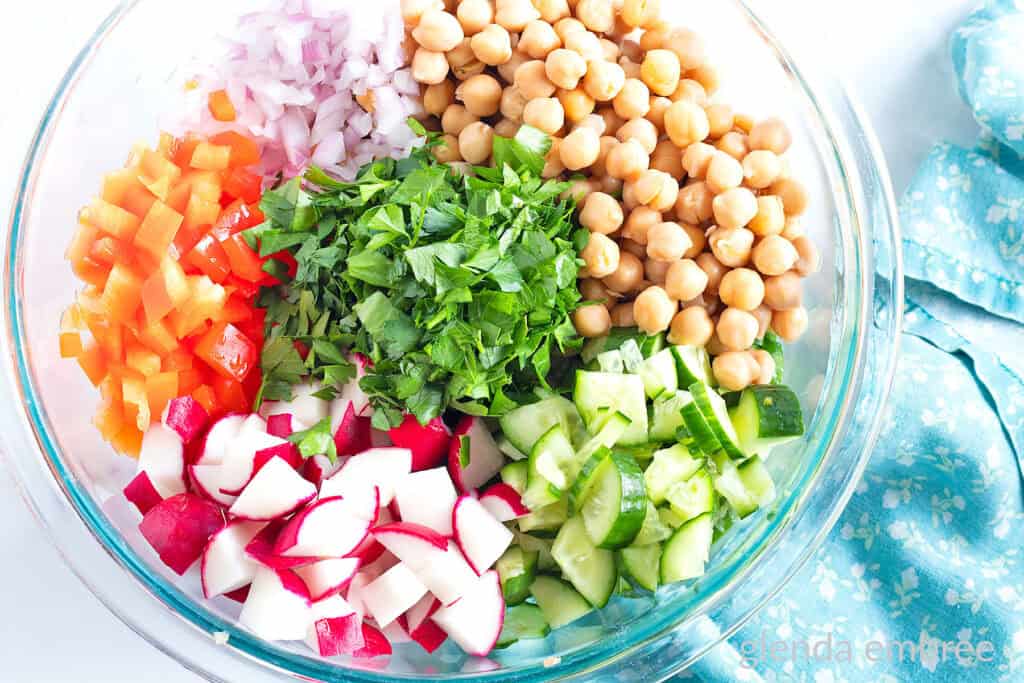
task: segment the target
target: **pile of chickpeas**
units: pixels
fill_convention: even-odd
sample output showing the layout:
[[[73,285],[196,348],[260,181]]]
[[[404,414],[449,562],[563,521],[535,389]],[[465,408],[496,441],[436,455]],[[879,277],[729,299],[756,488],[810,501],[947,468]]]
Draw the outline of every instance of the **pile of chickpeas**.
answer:
[[[711,98],[719,86],[717,70],[708,62],[701,37],[689,29],[670,26],[660,18],[659,0],[402,0],[402,13],[410,32],[413,77],[425,86],[423,100],[427,126],[442,131],[445,144],[434,149],[438,160],[461,167],[488,163],[494,135],[511,137],[525,123],[553,137],[543,176],[572,180],[567,194],[577,198],[580,223],[590,231],[578,288],[588,303],[574,313],[574,326],[583,337],[601,337],[614,326],[634,326],[651,335],[667,330],[670,343],[705,346],[713,358],[713,372],[721,386],[733,390],[770,381],[776,367],[769,353],[751,348],[770,328],[788,342],[804,334],[809,320],[802,304],[801,279],[820,268],[819,254],[799,223],[809,201],[804,186],[792,176],[785,154],[793,141],[785,124],[775,117],[756,121]]]

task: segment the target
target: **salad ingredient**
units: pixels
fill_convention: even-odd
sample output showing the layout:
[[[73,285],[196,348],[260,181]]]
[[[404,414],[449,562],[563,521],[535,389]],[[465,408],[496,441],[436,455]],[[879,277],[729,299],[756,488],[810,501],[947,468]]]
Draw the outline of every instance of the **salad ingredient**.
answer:
[[[453,508],[452,526],[455,540],[466,559],[477,574],[481,574],[501,557],[512,541],[513,537],[512,533],[484,507],[478,499],[468,494],[463,494],[456,502]]]
[[[229,512],[236,517],[251,520],[269,520],[285,516],[312,500],[316,494],[316,487],[304,479],[286,462],[279,458],[271,458],[269,462],[247,483],[236,501],[231,505]]]
[[[447,537],[452,535],[451,511],[458,496],[445,467],[439,467],[434,469],[414,471],[396,485],[395,500],[403,520],[423,525],[437,530]]]
[[[232,520],[211,537],[202,555],[201,576],[204,597],[208,599],[245,587],[252,582],[260,565],[245,553],[245,548],[264,527],[264,523],[239,520]]]
[[[291,557],[341,557],[349,555],[363,542],[376,519],[378,510],[376,489],[373,496],[365,499],[372,507],[368,510],[352,509],[360,507],[359,502],[354,507],[349,500],[338,497],[321,498],[291,518],[278,535],[273,550],[273,554]]]
[[[413,606],[427,593],[427,589],[406,564],[398,563],[365,587],[361,594],[364,604],[377,623],[382,626],[388,625]]]
[[[225,519],[221,508],[215,504],[190,493],[181,493],[165,499],[146,512],[139,526],[140,532],[166,565],[180,576],[201,557],[210,536],[225,526]]]
[[[473,416],[464,416],[456,427],[449,445],[448,458],[448,472],[457,489],[462,493],[477,489],[497,475],[505,461],[484,420]]]
[[[451,432],[439,417],[435,417],[425,424],[421,425],[413,415],[405,415],[400,425],[391,428],[388,432],[390,439],[396,446],[409,449],[412,453],[412,471],[418,471],[433,468],[443,463],[447,454],[451,440]]]
[[[270,640],[303,640],[307,635],[310,619],[310,600],[308,591],[300,579],[291,571],[261,567],[257,571],[239,617],[239,622],[258,636]]]
[[[185,467],[184,446],[181,439],[176,433],[160,424],[153,424],[143,436],[138,462],[138,473],[145,473],[149,482],[161,498],[168,498],[185,492]]]
[[[436,611],[431,617],[467,654],[482,656],[488,654],[494,647],[501,632],[505,616],[505,605],[497,572],[492,570],[483,573],[461,599]]]
[[[523,504],[520,492],[508,484],[500,482],[494,484],[481,494],[479,503],[499,521],[503,522],[512,520],[529,514],[529,509]]]

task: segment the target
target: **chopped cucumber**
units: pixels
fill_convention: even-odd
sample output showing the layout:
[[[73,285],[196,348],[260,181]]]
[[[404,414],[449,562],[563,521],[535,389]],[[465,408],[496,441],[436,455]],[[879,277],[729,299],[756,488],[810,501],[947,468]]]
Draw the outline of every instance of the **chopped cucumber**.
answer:
[[[536,577],[530,589],[535,600],[550,628],[557,629],[578,619],[591,612],[593,608],[581,594],[569,583],[551,576],[541,575]]]
[[[530,594],[530,586],[535,578],[539,553],[535,551],[524,551],[520,546],[511,546],[506,551],[497,561],[495,567],[498,572],[506,605],[516,605],[523,602]]]
[[[622,413],[631,420],[631,424],[617,443],[623,445],[635,445],[647,443],[648,425],[646,398],[642,381],[637,375],[577,371],[574,397],[579,413],[590,430],[595,431],[592,425],[601,407],[608,407]]]
[[[611,452],[607,447],[601,447],[587,459],[569,492],[568,507],[570,514],[575,514],[594,482],[598,467]]]
[[[551,629],[540,607],[530,604],[519,604],[506,609],[503,626],[495,646],[497,648],[505,648],[521,640],[544,638],[550,633]]]
[[[803,416],[799,400],[795,393],[786,386],[776,385],[757,385],[742,391],[736,405],[728,411],[735,429],[741,449],[748,454],[765,456],[772,448],[796,439],[804,434]]]
[[[716,490],[729,504],[741,519],[757,510],[758,504],[751,495],[741,477],[737,465],[722,452],[712,457],[716,471],[712,478]]]
[[[615,587],[617,576],[614,555],[611,551],[595,547],[587,533],[583,520],[577,516],[569,519],[563,524],[556,537],[552,547],[552,555],[561,570],[564,577],[595,607],[603,607],[607,602]]]
[[[714,510],[715,492],[711,477],[707,470],[702,469],[686,480],[675,484],[669,489],[666,497],[673,511],[678,514],[681,519],[687,521],[704,513]]]
[[[658,510],[650,500],[648,500],[644,520],[640,530],[632,544],[634,546],[641,546],[655,544],[664,540],[671,536],[672,529],[663,522],[659,514]]]
[[[523,495],[523,502],[530,510],[536,510],[554,503],[562,497],[562,493],[569,483],[565,474],[565,468],[574,461],[575,452],[562,424],[555,424],[539,438],[531,451],[528,461],[528,471],[527,488]]]
[[[524,460],[529,456],[517,448],[503,434],[496,439],[496,444],[501,452],[514,461],[519,461]]]
[[[635,339],[627,339],[618,350],[622,358],[625,372],[632,373],[636,373],[640,365],[644,362],[645,356]]]
[[[705,564],[709,557],[713,534],[713,523],[711,513],[705,513],[681,525],[665,545],[660,562],[660,578],[662,585],[698,577],[704,574]]]
[[[620,412],[616,411],[604,420],[596,434],[580,447],[575,456],[576,469],[568,474],[573,481],[578,481],[581,471],[595,454],[602,450],[614,446],[622,437],[631,423],[630,419]]]
[[[677,529],[684,524],[686,520],[682,519],[671,507],[663,507],[657,509],[660,521],[669,528],[673,530]]]
[[[647,494],[654,504],[659,504],[665,500],[668,490],[675,484],[689,478],[701,467],[702,459],[695,458],[686,446],[677,445],[657,451],[652,461],[644,473]]]
[[[663,394],[654,400],[651,411],[651,418],[649,432],[650,440],[654,442],[675,442],[679,440],[681,429],[688,435],[689,431],[685,424],[683,416],[683,409],[694,402],[688,391],[675,391],[677,392]],[[686,436],[688,440],[693,437]]]
[[[739,440],[728,413],[727,407],[722,397],[702,383],[695,383],[690,386],[690,391],[701,413],[717,439],[721,447],[731,459],[742,460],[747,457],[739,445]]]
[[[683,388],[691,386],[695,381],[710,385],[714,381],[708,354],[705,348],[697,346],[673,346],[671,349],[675,363],[678,380],[678,386]]]
[[[513,531],[516,544],[523,549],[524,553],[537,553],[537,569],[540,571],[550,571],[556,569],[557,565],[552,558],[551,553],[552,539],[542,538],[522,532]]]
[[[621,564],[626,574],[641,587],[651,591],[656,591],[659,581],[660,560],[662,553],[662,547],[659,543],[645,546],[630,546],[620,550]]]
[[[721,450],[721,445],[710,425],[695,401],[692,401],[683,405],[680,410],[686,430],[690,436],[694,451],[706,455],[714,454]]]
[[[584,345],[581,351],[581,359],[586,365],[595,360],[600,353],[619,349],[628,340],[632,339],[638,346],[645,357],[649,357],[664,348],[664,334],[648,336],[634,327],[616,327],[611,330],[607,336],[588,340]]]
[[[582,500],[581,516],[590,539],[600,548],[613,549],[624,547],[632,543],[642,527],[646,512],[647,501],[644,484],[643,474],[636,462],[627,454],[613,450],[594,471],[593,483]]]
[[[525,492],[528,481],[528,473],[529,467],[528,463],[525,459],[504,465],[500,471],[500,477],[502,481],[513,488],[521,495]]]
[[[738,466],[739,477],[747,491],[750,498],[760,507],[767,505],[773,501],[776,493],[774,483],[770,474],[761,459],[756,456],[746,461]]]
[[[635,372],[643,381],[646,395],[653,399],[664,394],[674,393],[679,387],[675,356],[672,349],[665,349],[640,363]]]
[[[755,341],[754,348],[765,350],[771,355],[775,363],[775,370],[772,380],[772,384],[778,384],[782,382],[785,362],[782,342],[774,331],[768,330],[762,339]]]
[[[597,366],[601,372],[619,373],[623,373],[625,370],[622,354],[618,349],[601,353],[597,357]]]
[[[532,450],[537,440],[556,424],[560,424],[568,436],[572,437],[581,426],[578,412],[572,402],[560,396],[553,396],[532,404],[520,407],[501,417],[499,421],[502,432],[512,445],[521,452],[527,454]]]
[[[517,520],[520,531],[548,535],[553,535],[568,518],[567,507],[567,501],[563,499],[535,510]]]

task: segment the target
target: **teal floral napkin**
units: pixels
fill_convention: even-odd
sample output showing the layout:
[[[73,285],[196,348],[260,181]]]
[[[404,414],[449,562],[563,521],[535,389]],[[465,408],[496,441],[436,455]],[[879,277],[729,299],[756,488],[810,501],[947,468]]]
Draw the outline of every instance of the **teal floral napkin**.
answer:
[[[680,677],[714,681],[912,682],[921,681],[1024,681],[1024,362],[1024,0],[991,0],[956,30],[950,45],[962,95],[982,129],[979,143],[973,150],[942,143],[934,148],[903,197],[901,211],[907,292],[901,358],[883,429],[866,472],[844,514],[819,552],[778,597],[732,637]]]

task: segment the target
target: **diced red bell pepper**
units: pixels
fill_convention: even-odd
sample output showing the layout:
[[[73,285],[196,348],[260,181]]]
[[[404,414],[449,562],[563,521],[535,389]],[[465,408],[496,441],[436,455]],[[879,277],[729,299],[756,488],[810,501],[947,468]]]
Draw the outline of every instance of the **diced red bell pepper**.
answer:
[[[231,148],[230,167],[241,167],[255,164],[260,161],[259,147],[255,141],[235,131],[227,131],[214,136],[209,141],[216,145],[227,146]]]
[[[230,265],[228,257],[220,243],[211,233],[201,238],[187,255],[186,259],[189,263],[218,284],[225,281],[230,273]]]
[[[218,376],[211,383],[216,399],[216,403],[223,412],[249,412],[252,407],[242,384],[237,381]],[[195,396],[198,401],[203,402],[199,396]]]
[[[234,168],[225,173],[222,188],[225,193],[236,199],[241,199],[250,204],[259,202],[262,192],[262,178],[258,175],[243,168]]]
[[[213,325],[195,346],[194,352],[221,376],[241,382],[246,378],[259,362],[259,352],[255,344],[233,324],[221,322]]]
[[[255,283],[262,281],[266,274],[263,270],[264,259],[261,259],[255,251],[251,249],[242,234],[236,233],[221,241],[221,245],[227,256],[233,275],[240,279]]]

